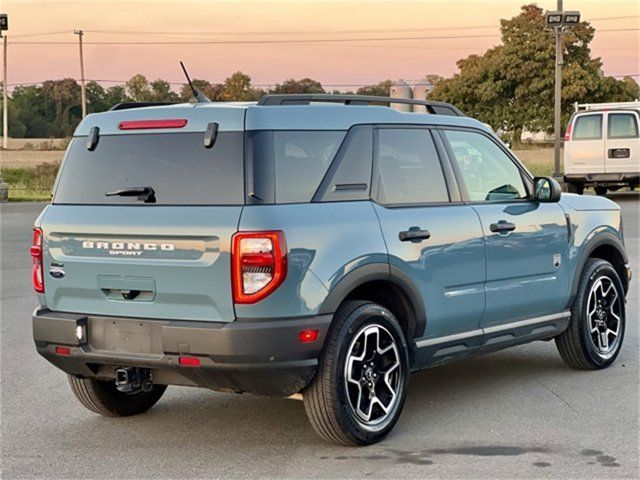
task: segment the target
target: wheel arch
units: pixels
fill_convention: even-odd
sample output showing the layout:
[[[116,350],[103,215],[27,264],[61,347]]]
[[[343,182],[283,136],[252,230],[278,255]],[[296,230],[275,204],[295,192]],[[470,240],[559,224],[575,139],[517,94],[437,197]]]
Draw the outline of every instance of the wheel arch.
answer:
[[[577,265],[574,275],[571,288],[570,297],[567,307],[569,308],[572,306],[576,296],[580,279],[586,263],[589,258],[599,258],[607,261],[612,264],[619,276],[624,288],[625,294],[628,291],[629,283],[626,270],[626,265],[628,261],[624,246],[620,239],[611,233],[607,232],[601,232],[592,239],[583,249],[583,251],[576,265]]]
[[[422,336],[426,325],[426,317],[424,305],[420,291],[408,275],[397,267],[387,264],[368,264],[357,268],[343,277],[330,291],[320,308],[320,314],[333,314],[344,301],[357,299],[374,301],[386,307],[394,313],[404,330],[409,344],[416,338]]]

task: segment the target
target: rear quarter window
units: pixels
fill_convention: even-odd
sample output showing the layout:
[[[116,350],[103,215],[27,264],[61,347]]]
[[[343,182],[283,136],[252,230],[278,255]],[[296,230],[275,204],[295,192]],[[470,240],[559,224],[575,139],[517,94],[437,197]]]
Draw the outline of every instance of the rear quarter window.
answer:
[[[191,133],[102,135],[94,151],[86,149],[86,137],[75,137],[71,143],[61,171],[52,203],[65,204],[144,204],[135,197],[107,196],[105,193],[135,187],[153,187],[158,205],[239,205],[244,203],[243,172],[243,132],[220,132],[213,147],[209,149],[204,147],[204,131]]]

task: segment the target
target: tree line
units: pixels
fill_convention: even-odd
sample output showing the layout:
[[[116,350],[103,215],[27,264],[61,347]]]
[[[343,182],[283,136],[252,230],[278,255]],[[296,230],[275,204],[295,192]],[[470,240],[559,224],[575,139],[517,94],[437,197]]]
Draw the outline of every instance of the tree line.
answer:
[[[493,126],[497,130],[511,133],[514,141],[519,141],[521,131],[552,131],[555,52],[554,37],[545,29],[543,10],[534,5],[525,5],[518,16],[501,20],[501,44],[488,50],[483,55],[471,55],[456,62],[460,71],[448,79],[432,74],[425,77],[435,85],[428,98],[453,103],[465,113]],[[17,86],[12,90],[8,106],[10,137],[45,138],[70,136],[81,119],[80,86],[75,80],[68,78],[60,80],[48,80],[39,85]],[[588,103],[630,101],[640,98],[640,87],[632,77],[618,79],[603,75],[601,58],[593,58],[589,45],[596,31],[588,22],[582,22],[564,35],[565,46],[562,97],[563,126],[573,110],[573,102]],[[193,94],[186,83],[176,92],[167,81],[160,79],[149,81],[144,75],[136,74],[124,84],[106,88],[93,80],[86,83],[87,109],[89,113],[105,111],[120,102],[173,102],[188,101]],[[249,75],[238,70],[221,83],[213,83],[203,79],[194,79],[193,84],[213,101],[255,101],[265,94],[322,93],[342,93],[325,90],[320,82],[311,78],[289,79],[268,90],[254,86]],[[384,80],[375,85],[365,86],[352,93],[388,97],[392,80]]]

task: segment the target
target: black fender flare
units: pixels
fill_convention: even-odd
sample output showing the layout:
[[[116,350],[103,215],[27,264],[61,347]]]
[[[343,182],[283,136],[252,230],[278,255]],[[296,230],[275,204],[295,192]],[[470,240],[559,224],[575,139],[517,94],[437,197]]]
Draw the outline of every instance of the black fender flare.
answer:
[[[600,232],[595,235],[587,244],[583,249],[582,253],[579,259],[575,270],[570,292],[569,300],[567,304],[567,308],[571,308],[576,296],[581,276],[586,262],[593,252],[598,248],[604,246],[608,246],[613,248],[619,253],[625,264],[629,262],[624,246],[618,237],[609,232]],[[629,284],[626,275],[619,272],[626,294]]]
[[[408,275],[398,267],[385,263],[371,263],[356,268],[341,278],[338,282],[329,292],[319,309],[319,314],[333,314],[348,295],[356,288],[371,281],[389,281],[401,289],[408,299],[414,315],[414,339],[422,335],[426,325],[426,314],[423,299],[419,289]]]

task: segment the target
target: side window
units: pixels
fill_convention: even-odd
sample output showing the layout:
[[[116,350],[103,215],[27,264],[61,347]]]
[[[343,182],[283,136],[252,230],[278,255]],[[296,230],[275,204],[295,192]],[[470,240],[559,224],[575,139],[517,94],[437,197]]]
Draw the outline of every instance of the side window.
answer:
[[[309,202],[318,187],[331,163],[346,133],[339,131],[274,131],[273,143],[276,185],[275,198],[277,203],[296,203]]]
[[[582,115],[577,117],[574,124],[572,140],[597,140],[602,138],[602,117],[601,113],[596,115]]]
[[[636,116],[631,113],[610,113],[608,117],[608,139],[638,138],[638,126]]]
[[[379,198],[382,203],[389,204],[416,204],[436,202],[448,202],[449,198],[444,176],[433,140],[429,131],[424,129],[380,129],[377,136],[378,140],[376,152],[377,165],[380,177]]]
[[[501,201],[527,198],[527,191],[520,170],[508,155],[489,138],[481,134],[468,131],[445,130],[445,134],[466,187],[471,201]]]

